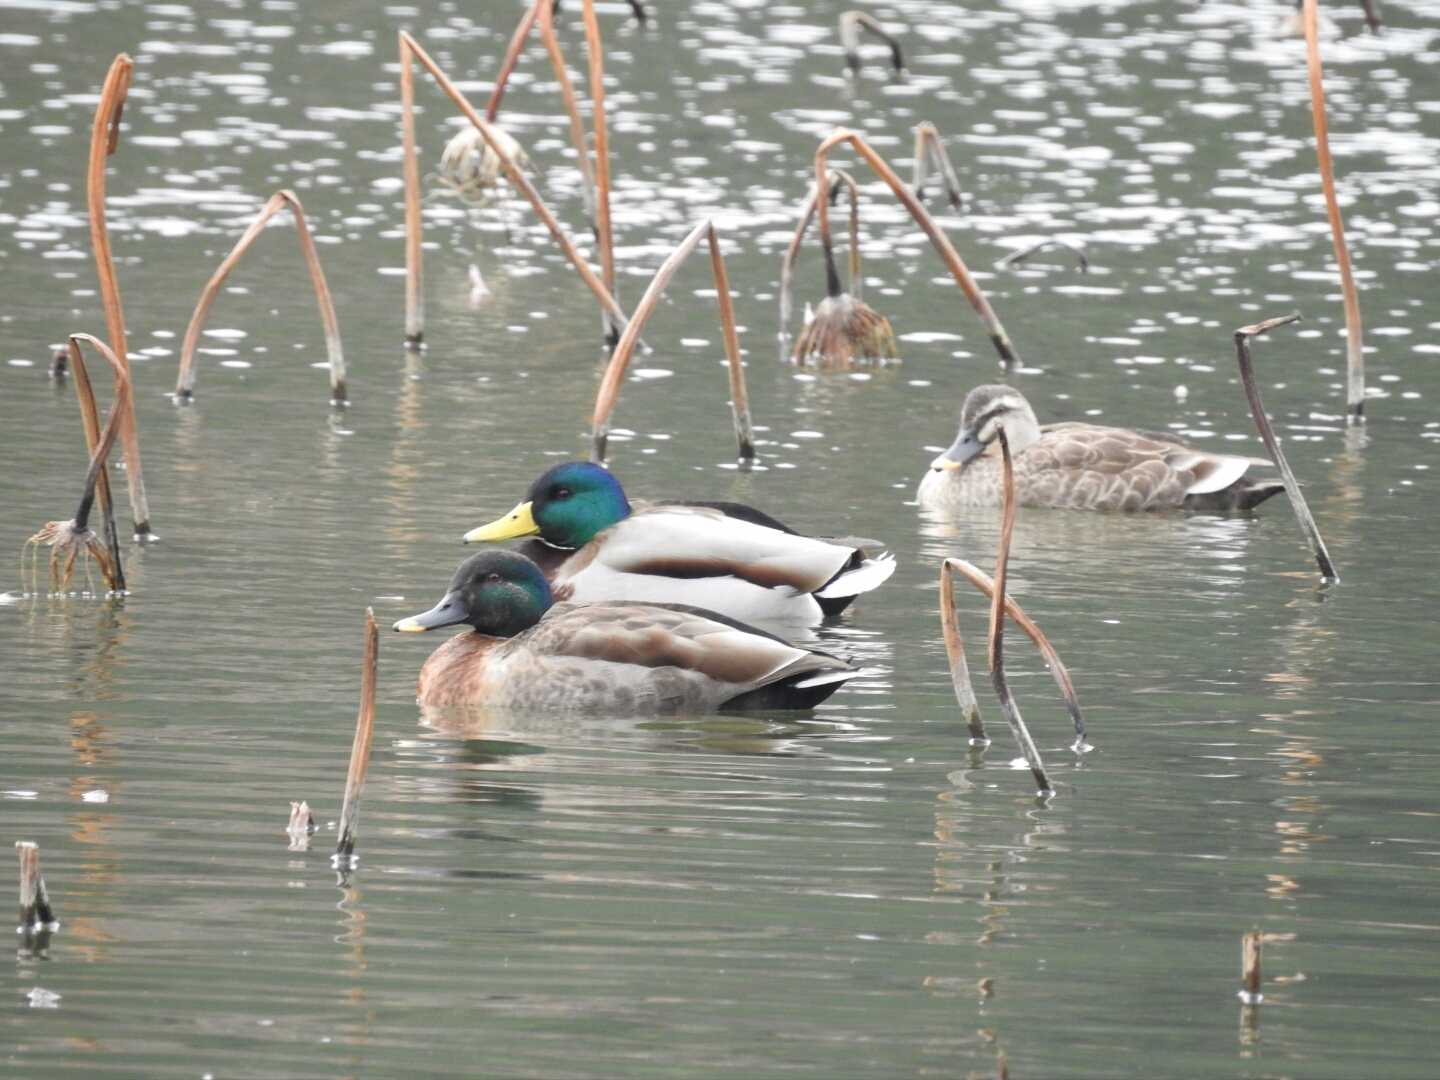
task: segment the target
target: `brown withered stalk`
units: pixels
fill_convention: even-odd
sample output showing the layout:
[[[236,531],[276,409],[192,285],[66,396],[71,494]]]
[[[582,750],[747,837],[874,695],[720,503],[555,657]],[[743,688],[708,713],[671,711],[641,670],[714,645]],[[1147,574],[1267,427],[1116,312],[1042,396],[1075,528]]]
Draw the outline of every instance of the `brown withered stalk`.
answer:
[[[1017,265],[1036,253],[1049,247],[1061,247],[1075,254],[1081,273],[1089,273],[1089,260],[1083,248],[1058,237],[1047,237],[1007,254],[996,263],[997,267],[1006,268]]]
[[[97,405],[87,366],[84,362],[78,337],[72,336],[68,341],[64,354],[75,373],[75,385],[87,447],[87,453],[93,457],[101,439],[101,430]],[[124,592],[126,587],[107,464],[98,471],[96,487],[96,497],[102,516],[103,537],[113,570],[107,582],[113,591]]]
[[[1004,668],[1004,624],[1008,560],[1016,513],[1016,498],[1014,486],[1013,467],[1007,436],[1002,426],[998,436],[1003,460],[1003,500],[1001,529],[990,611],[988,659],[990,671],[1002,712],[1030,768],[1040,794],[1048,794],[1053,790],[1037,749],[1024,722],[1010,689]]]
[[[25,542],[27,548],[49,547],[48,573],[50,591],[66,592],[80,556],[88,554],[100,568],[108,587],[115,592],[124,588],[124,580],[120,570],[117,543],[113,555],[90,526],[89,521],[109,453],[121,429],[133,393],[128,371],[108,345],[87,334],[71,335],[71,359],[78,371],[83,365],[77,342],[84,341],[97,349],[112,367],[115,377],[115,393],[109,419],[91,454],[79,504],[73,518],[67,521],[49,521]]]
[[[378,632],[372,609],[367,607],[364,632],[361,694],[340,819],[334,861],[341,869],[353,866],[355,861],[354,851],[360,801],[371,753],[375,712],[378,641]]]
[[[941,563],[939,579],[941,626],[955,694],[969,733],[971,744],[979,746],[988,745],[991,741],[986,734],[977,699],[974,691],[961,633],[953,586],[953,565],[960,560],[946,557]]]
[[[26,934],[50,927],[56,923],[56,918],[40,868],[38,845],[31,841],[15,841],[19,862],[19,929]]]
[[[817,182],[824,186],[823,177],[830,151],[840,144],[849,144],[889,187],[929,239],[969,303],[981,319],[1002,363],[1007,369],[1019,361],[1009,337],[990,304],[959,255],[938,224],[884,159],[858,133],[842,128],[833,132],[820,143],[815,155]],[[817,204],[821,232],[828,230],[828,207],[822,199]]]
[[[400,57],[405,166],[407,243],[406,247],[407,291],[406,340],[415,345],[423,336],[423,313],[420,305],[421,233],[419,166],[416,159],[413,119],[413,84],[408,74],[412,62],[420,63],[465,117],[480,133],[489,148],[500,158],[505,174],[515,188],[525,197],[560,249],[598,300],[614,334],[620,334],[629,319],[600,279],[582,256],[505,145],[505,141],[492,125],[479,114],[439,66],[408,32],[400,31],[398,36]]]
[[[915,144],[913,162],[912,187],[917,198],[922,198],[930,172],[929,165],[933,162],[935,175],[938,176],[950,206],[957,212],[963,210],[963,196],[957,175],[935,125],[927,120],[917,125],[915,129]]]
[[[886,31],[874,17],[862,11],[854,10],[842,13],[839,20],[839,33],[845,53],[847,72],[857,78],[863,68],[859,52],[859,31],[863,29],[889,46],[891,62],[896,76],[902,75],[904,71],[903,54],[898,40]]]
[[[621,335],[601,380],[592,417],[592,461],[604,462],[607,450],[610,417],[615,407],[623,379],[645,324],[653,313],[664,291],[680,265],[695,249],[703,237],[708,241],[728,365],[733,427],[736,435],[738,456],[742,462],[752,462],[756,456],[743,365],[741,360],[729,282],[718,234],[712,222],[707,220],[696,226],[661,265],[636,308],[632,318]]]
[[[1292,507],[1299,523],[1311,545],[1322,579],[1326,582],[1339,582],[1340,578],[1291,468],[1282,451],[1262,402],[1247,341],[1272,329],[1298,321],[1301,317],[1297,313],[1270,319],[1237,329],[1234,336],[1241,379],[1251,411],[1264,444],[1279,471]]]
[[[1347,352],[1346,408],[1347,424],[1363,423],[1365,384],[1362,327],[1358,296],[1335,185],[1333,161],[1329,147],[1328,128],[1318,36],[1318,0],[1304,0],[1302,23],[1306,41],[1307,63],[1318,164],[1341,286],[1346,327]]]
[[[288,851],[305,851],[309,849],[310,839],[317,829],[311,809],[306,801],[290,801],[290,817],[285,831],[289,840]]]
[[[1072,678],[1049,639],[1010,595],[1005,596],[1005,610],[1010,619],[1014,621],[1038,649],[1050,670],[1053,678],[1064,699],[1076,733],[1076,741],[1071,747],[1078,752],[1085,752],[1092,748],[1087,744],[1084,719]],[[993,602],[994,582],[988,575],[966,560],[952,557],[946,560],[946,566],[960,573],[978,592]],[[942,567],[942,580],[949,580],[943,577],[945,567]]]
[[[1264,935],[1258,931],[1252,931],[1242,935],[1242,973],[1240,999],[1247,1005],[1257,1005],[1263,1000],[1262,986],[1262,952]]]
[[[793,285],[794,271],[806,233],[814,218],[818,189],[813,185],[801,209],[800,218],[782,259],[779,289],[779,315],[780,335],[783,341],[787,337],[793,306]],[[859,245],[858,188],[852,175],[847,171],[831,167],[830,174],[839,182],[829,188],[832,205],[842,193],[848,193],[850,200],[849,259],[850,293],[859,299],[863,293],[863,283]]]
[[[133,60],[122,52],[113,61],[102,87],[92,127],[87,174],[87,197],[90,232],[110,346],[129,374],[128,347],[122,305],[109,237],[105,209],[106,185],[106,159],[118,150],[121,119],[133,73]],[[152,537],[152,527],[144,484],[133,399],[127,399],[120,432],[126,467],[126,475],[136,539],[144,541]]]
[[[329,364],[332,405],[347,404],[346,368],[333,301],[303,208],[297,196],[291,190],[280,190],[271,196],[205,285],[184,335],[174,397],[177,402],[190,402],[193,398],[197,373],[194,360],[200,337],[211,308],[226,279],[275,215],[288,207],[294,219],[301,251],[309,272],[323,326]]]

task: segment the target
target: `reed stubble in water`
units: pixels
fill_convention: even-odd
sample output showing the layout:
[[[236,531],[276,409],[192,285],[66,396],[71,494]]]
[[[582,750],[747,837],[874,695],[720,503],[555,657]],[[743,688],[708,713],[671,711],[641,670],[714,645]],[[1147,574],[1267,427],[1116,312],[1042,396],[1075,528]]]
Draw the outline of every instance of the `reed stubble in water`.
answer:
[[[360,801],[371,753],[375,712],[378,644],[378,632],[372,609],[367,607],[364,631],[364,649],[360,703],[348,769],[342,809],[337,831],[337,843],[334,860],[338,867],[345,868],[353,864]]]
[[[660,266],[619,339],[602,378],[592,416],[592,461],[605,462],[608,446],[609,420],[617,402],[624,375],[644,328],[669,283],[681,264],[695,250],[702,238],[708,240],[712,270],[725,346],[729,378],[731,412],[739,460],[752,463],[756,456],[743,363],[741,359],[730,287],[718,232],[709,220],[696,225]]]
[[[1264,999],[1261,988],[1262,974],[1261,970],[1263,935],[1260,931],[1252,931],[1242,935],[1242,964],[1241,987],[1238,995],[1246,1005],[1257,1005]]]
[[[39,849],[36,843],[29,841],[17,841],[15,845],[19,859],[19,930],[27,935],[42,929],[53,929],[57,922],[44,879],[40,872]]]
[[[184,335],[174,396],[177,403],[192,401],[197,374],[193,362],[199,339],[210,310],[225,280],[271,219],[282,210],[288,208],[292,213],[302,254],[309,272],[324,330],[330,374],[331,403],[337,405],[347,404],[346,368],[334,304],[301,203],[293,191],[281,190],[271,196],[205,285]]]
[[[105,205],[106,160],[118,150],[121,120],[133,73],[133,60],[122,52],[113,61],[102,87],[92,127],[87,176],[87,200],[91,239],[110,346],[129,376],[128,346],[121,300],[108,233]],[[127,399],[121,422],[120,434],[126,465],[126,475],[136,539],[142,542],[153,538],[148,502],[145,491],[133,400]]]
[[[888,46],[894,75],[901,76],[904,72],[904,61],[902,49],[898,39],[888,32],[877,19],[864,11],[852,10],[841,14],[839,21],[839,34],[845,54],[847,71],[852,76],[858,77],[863,67],[859,51],[860,30],[864,30]]]
[[[932,164],[934,174],[939,177],[948,202],[957,213],[963,210],[963,195],[958,178],[937,128],[932,122],[924,121],[915,126],[912,186],[917,198],[923,198]]]
[[[1323,581],[1338,583],[1340,578],[1315,522],[1265,411],[1256,380],[1248,342],[1250,338],[1264,334],[1272,329],[1298,321],[1300,314],[1277,317],[1238,329],[1233,333],[1241,379],[1253,417],[1265,446],[1279,470],[1292,507],[1302,529],[1310,543]]]

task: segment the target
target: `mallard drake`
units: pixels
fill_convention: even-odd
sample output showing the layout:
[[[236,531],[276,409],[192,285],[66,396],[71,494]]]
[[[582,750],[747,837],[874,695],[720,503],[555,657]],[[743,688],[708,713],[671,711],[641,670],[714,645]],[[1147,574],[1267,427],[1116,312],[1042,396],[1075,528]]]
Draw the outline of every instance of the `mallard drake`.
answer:
[[[922,507],[947,512],[999,505],[1002,463],[996,436],[1003,425],[1012,452],[1016,493],[1021,506],[1100,510],[1156,510],[1182,507],[1195,510],[1246,510],[1283,490],[1281,481],[1247,479],[1251,466],[1269,466],[1264,459],[1210,453],[1190,447],[1172,436],[1075,422],[1041,426],[1023,394],[1008,385],[985,385],[971,390],[962,407],[959,431],[953,444],[933,461],[916,495]]]
[[[807,708],[821,701],[858,672],[852,665],[827,653],[802,648],[721,615],[685,605],[633,603],[555,604],[544,574],[534,562],[513,550],[488,550],[463,561],[441,601],[429,611],[395,622],[396,631],[421,631],[466,623],[475,631],[453,637],[434,652],[421,669],[417,689],[418,703],[425,706],[484,705],[498,709],[593,712],[625,715],[745,709]]]
[[[558,600],[581,602],[624,600],[659,602],[682,601],[744,621],[812,623],[844,609],[859,594],[876,587],[892,575],[895,564],[888,554],[871,558],[858,544],[803,536],[763,512],[742,504],[725,502],[665,503],[632,508],[618,480],[602,466],[576,460],[551,467],[532,484],[525,500],[504,516],[465,534],[464,543],[537,536],[524,550],[544,568]]]

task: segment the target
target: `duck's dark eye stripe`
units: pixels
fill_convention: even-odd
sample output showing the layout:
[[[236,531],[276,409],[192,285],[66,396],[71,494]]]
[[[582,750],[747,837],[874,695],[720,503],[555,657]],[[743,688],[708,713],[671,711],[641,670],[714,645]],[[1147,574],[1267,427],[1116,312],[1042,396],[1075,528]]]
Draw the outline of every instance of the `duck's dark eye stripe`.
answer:
[[[1006,405],[1000,405],[983,414],[972,426],[972,429],[976,434],[977,439],[979,434],[990,421],[1011,410]]]

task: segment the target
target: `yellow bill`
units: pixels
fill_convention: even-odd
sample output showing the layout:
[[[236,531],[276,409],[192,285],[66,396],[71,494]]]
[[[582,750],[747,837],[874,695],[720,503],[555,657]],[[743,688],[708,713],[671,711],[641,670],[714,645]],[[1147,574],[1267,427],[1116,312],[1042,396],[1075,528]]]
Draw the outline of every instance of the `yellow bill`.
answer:
[[[533,517],[531,502],[527,501],[518,505],[507,515],[467,532],[462,539],[462,543],[487,542],[499,541],[538,534],[540,530]]]

